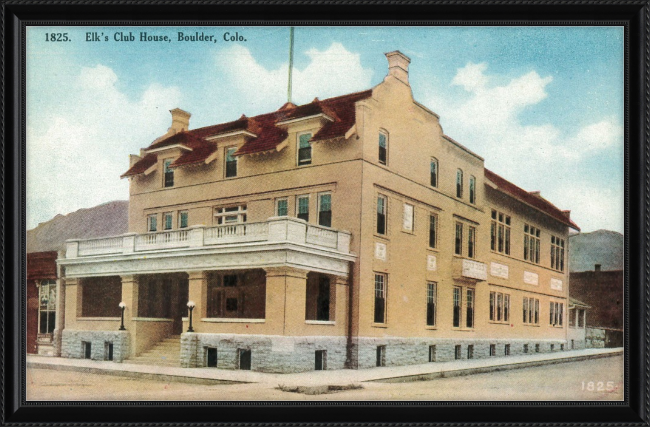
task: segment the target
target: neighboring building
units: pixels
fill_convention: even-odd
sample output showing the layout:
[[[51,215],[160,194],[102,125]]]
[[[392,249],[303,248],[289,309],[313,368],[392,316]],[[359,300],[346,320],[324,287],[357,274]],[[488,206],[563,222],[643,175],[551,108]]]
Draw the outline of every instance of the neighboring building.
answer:
[[[58,254],[54,251],[47,252],[36,252],[27,254],[26,295],[27,299],[26,314],[26,352],[32,354],[55,355],[55,346],[54,333],[56,325],[57,301],[57,289],[59,276],[56,261]]]
[[[91,208],[81,209],[67,215],[58,215],[54,218],[26,232],[26,297],[27,301],[26,314],[26,352],[31,354],[50,355],[60,355],[60,341],[64,316],[63,298],[57,298],[61,293],[63,269],[57,267],[57,258],[63,258],[67,239],[71,237],[82,238],[98,237],[123,233],[127,230],[127,213],[128,201],[114,201]]]
[[[596,264],[593,271],[575,272],[570,273],[571,288],[570,295],[583,301],[591,307],[586,320],[588,346],[595,347],[623,347],[624,315],[624,270],[602,271],[600,264]]]
[[[568,331],[569,349],[582,349],[587,347],[587,340],[586,327],[587,311],[592,307],[570,296],[569,300],[568,323]]]
[[[130,168],[123,176],[130,179],[129,233],[111,238],[68,241],[65,259],[59,261],[66,269],[66,311],[62,355],[121,361],[143,354],[164,339],[180,342],[179,363],[184,367],[209,366],[282,372],[382,366],[563,350],[568,342],[568,229],[578,229],[569,216],[534,192],[527,192],[485,168],[483,159],[444,134],[437,115],[413,99],[408,77],[409,59],[398,51],[387,54],[390,69],[384,81],[373,89],[298,106],[288,103],[274,112],[189,131],[190,114],[175,108],[168,132],[132,158]]]

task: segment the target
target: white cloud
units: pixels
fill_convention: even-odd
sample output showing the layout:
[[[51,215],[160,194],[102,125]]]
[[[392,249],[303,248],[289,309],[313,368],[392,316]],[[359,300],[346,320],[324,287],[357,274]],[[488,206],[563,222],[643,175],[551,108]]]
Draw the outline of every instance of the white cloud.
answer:
[[[363,68],[360,61],[360,55],[349,51],[340,43],[334,42],[323,52],[313,48],[304,53],[310,58],[309,64],[303,69],[294,68],[292,74],[292,101],[299,104],[307,103],[317,96],[321,99],[366,89],[370,87],[372,70]],[[260,111],[275,110],[286,101],[288,74],[288,62],[275,69],[267,69],[256,60],[248,49],[240,45],[235,45],[220,51],[216,57],[217,67],[225,76],[229,84],[246,97],[247,101],[255,103]]]
[[[177,106],[181,98],[180,90],[153,84],[146,89],[139,99],[132,100],[117,89],[118,77],[112,69],[101,64],[91,68],[85,66],[71,81],[66,97],[57,101],[57,108],[52,112],[52,105],[47,105],[29,110],[27,124],[27,225],[28,229],[59,214],[65,214],[81,208],[94,206],[111,200],[128,198],[128,182],[119,178],[128,167],[128,154],[137,153],[140,147],[148,145],[152,140],[166,131],[171,122],[168,110]]]
[[[595,117],[593,122],[573,132],[568,132],[550,123],[523,124],[520,114],[527,108],[538,104],[548,97],[547,87],[553,81],[551,76],[542,77],[535,70],[500,84],[494,83],[495,77],[486,74],[487,64],[468,63],[465,67],[459,69],[450,84],[462,87],[467,93],[465,97],[451,99],[429,98],[430,105],[441,115],[441,121],[446,133],[481,154],[485,159],[486,166],[528,190],[539,189],[556,205],[573,210],[577,221],[584,229],[591,230],[590,224],[604,228],[607,222],[618,231],[623,231],[618,226],[622,216],[623,198],[621,181],[619,191],[610,190],[617,186],[607,185],[607,191],[589,181],[583,187],[568,178],[581,163],[597,155],[612,154],[611,149],[622,149],[623,131],[621,123],[614,117]],[[599,205],[594,201],[602,199],[591,194],[601,194],[608,201]],[[594,192],[585,191],[591,186]],[[581,200],[578,195],[588,195]]]

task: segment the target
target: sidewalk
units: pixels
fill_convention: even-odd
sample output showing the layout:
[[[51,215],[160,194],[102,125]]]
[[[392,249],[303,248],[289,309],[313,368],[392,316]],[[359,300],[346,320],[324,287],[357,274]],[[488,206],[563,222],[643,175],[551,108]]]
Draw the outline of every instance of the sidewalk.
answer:
[[[385,367],[355,370],[314,371],[290,374],[282,374],[210,368],[183,368],[116,363],[109,361],[95,361],[84,359],[74,359],[27,355],[27,368],[64,370],[168,381],[207,384],[259,383],[268,386],[298,386],[311,387],[344,386],[370,381],[383,382],[406,382],[521,368],[615,356],[624,353],[622,348],[614,349],[589,349],[482,359],[463,360],[394,367]]]

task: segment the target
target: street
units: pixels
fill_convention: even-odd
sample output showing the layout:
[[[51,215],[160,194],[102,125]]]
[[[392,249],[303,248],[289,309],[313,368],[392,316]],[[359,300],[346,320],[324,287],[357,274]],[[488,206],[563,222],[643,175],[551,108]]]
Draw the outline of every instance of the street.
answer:
[[[138,379],[114,376],[45,369],[27,369],[27,401],[114,400],[200,400],[221,401],[256,400],[260,401],[289,400],[353,401],[358,400],[504,400],[579,400],[594,401],[623,399],[623,355],[619,356],[521,369],[423,381],[402,383],[363,382],[363,388],[315,395],[281,391],[277,386],[255,384],[205,385]]]

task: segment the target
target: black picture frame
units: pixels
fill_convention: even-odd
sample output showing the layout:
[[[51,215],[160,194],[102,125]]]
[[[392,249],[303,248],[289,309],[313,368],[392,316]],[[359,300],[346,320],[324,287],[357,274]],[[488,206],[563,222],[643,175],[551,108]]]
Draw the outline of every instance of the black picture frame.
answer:
[[[3,70],[3,196],[4,231],[3,235],[4,279],[2,331],[3,381],[2,423],[8,425],[53,425],[59,423],[70,425],[133,425],[140,423],[155,425],[292,423],[300,425],[334,423],[354,424],[525,425],[648,425],[650,409],[649,383],[650,291],[647,277],[650,266],[648,246],[648,204],[650,200],[650,158],[647,145],[650,140],[650,5],[648,1],[537,0],[415,1],[229,1],[95,0],[27,1],[15,0],[2,3]],[[325,402],[199,402],[79,402],[69,403],[49,402],[25,403],[25,359],[22,311],[25,301],[25,77],[24,73],[25,25],[38,23],[50,25],[115,25],[127,23],[131,25],[190,24],[367,25],[623,25],[625,29],[625,138],[626,264],[625,381],[625,402]]]

